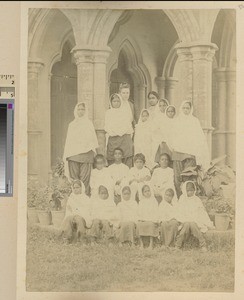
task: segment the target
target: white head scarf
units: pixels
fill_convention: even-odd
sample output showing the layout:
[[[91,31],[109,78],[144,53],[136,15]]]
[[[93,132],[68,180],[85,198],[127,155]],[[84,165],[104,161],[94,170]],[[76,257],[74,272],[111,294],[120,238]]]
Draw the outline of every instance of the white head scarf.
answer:
[[[74,215],[76,214],[82,216],[86,221],[91,219],[90,218],[91,205],[89,197],[86,195],[85,190],[85,186],[83,182],[79,180],[75,180],[74,182],[73,180],[72,186],[75,182],[79,182],[79,183],[81,186],[81,193],[79,194],[74,194],[73,191],[70,195],[66,205],[66,212],[65,217],[69,216],[70,215]]]
[[[65,173],[68,178],[69,176],[67,158],[76,155],[89,152],[91,150],[95,152],[98,147],[98,143],[96,133],[92,122],[88,118],[88,113],[86,105],[84,102],[80,102],[75,106],[74,113],[74,120],[69,124],[67,134],[64,151],[63,159],[65,163]],[[85,108],[85,113],[83,117],[79,117],[77,112],[79,105],[83,105]]]
[[[136,192],[135,188],[132,187],[134,186],[124,185],[121,189],[121,202],[119,202],[117,207],[118,209],[118,213],[120,221],[129,221],[136,222],[138,219],[138,204],[135,199]],[[122,190],[126,189],[130,190],[131,194],[131,195],[129,200],[124,200]]]
[[[132,134],[133,132],[132,121],[133,121],[131,109],[128,103],[128,105],[124,102],[129,102],[127,101],[123,101],[123,100],[120,94],[111,94],[110,101],[110,106],[109,110],[106,111],[105,118],[105,130],[109,136],[122,136],[125,134]],[[120,100],[121,104],[119,108],[113,108],[112,103],[112,99],[117,96]]]
[[[180,111],[175,123],[174,138],[172,141],[172,147],[175,151],[187,154],[193,155],[195,156],[197,165],[201,165],[205,169],[209,167],[210,163],[209,151],[206,138],[202,128],[199,121],[196,117],[192,115],[193,113],[193,104],[189,101],[184,101],[181,106]],[[188,115],[184,114],[182,109],[185,103],[191,103],[191,110]]]
[[[153,190],[150,184],[151,183],[145,183],[143,184],[139,184],[138,192],[139,196],[139,220],[144,221],[148,221],[157,222],[158,220],[158,203],[155,197],[154,196]],[[148,186],[150,190],[151,194],[150,198],[146,198],[143,194],[143,188],[146,186]]]
[[[194,182],[192,181],[187,181],[183,183],[182,188],[182,193],[183,193],[180,198],[178,204],[178,212],[180,212],[179,217],[179,221],[183,223],[186,222],[195,222],[201,230],[202,232],[206,232],[208,228],[209,228],[213,227],[213,223],[211,221],[203,205],[201,199],[197,196],[196,195],[196,186]],[[189,197],[187,195],[187,186],[188,182],[193,184],[195,188],[195,192],[193,196]]]

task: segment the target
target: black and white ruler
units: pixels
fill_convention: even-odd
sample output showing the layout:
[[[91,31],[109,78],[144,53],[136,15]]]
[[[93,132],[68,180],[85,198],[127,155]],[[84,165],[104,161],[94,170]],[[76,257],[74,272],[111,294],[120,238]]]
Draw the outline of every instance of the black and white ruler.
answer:
[[[0,197],[13,196],[13,189],[14,167],[14,130],[15,92],[15,80],[14,75],[0,75]]]

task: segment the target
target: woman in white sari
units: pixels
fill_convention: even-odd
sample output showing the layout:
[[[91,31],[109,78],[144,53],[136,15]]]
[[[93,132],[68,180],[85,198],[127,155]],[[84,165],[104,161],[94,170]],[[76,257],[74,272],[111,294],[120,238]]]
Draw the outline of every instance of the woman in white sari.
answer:
[[[86,189],[86,194],[89,194],[90,190],[89,185],[91,171],[94,159],[94,155],[96,152],[96,148],[98,148],[98,143],[96,133],[92,122],[88,118],[88,113],[85,102],[81,102],[76,105],[74,111],[74,115],[75,119],[70,123],[68,128],[64,151],[63,159],[65,164],[65,174],[68,178],[81,180],[84,184]]]
[[[181,175],[182,171],[188,167],[197,165],[202,166],[203,169],[207,169],[210,164],[210,160],[209,151],[206,138],[204,134],[203,130],[198,119],[193,115],[193,106],[192,102],[188,101],[184,101],[181,106],[180,110],[179,115],[176,121],[173,134],[174,138],[173,137],[171,141],[173,166],[175,177],[175,184],[178,197],[180,196],[181,192],[180,188],[181,182]]]

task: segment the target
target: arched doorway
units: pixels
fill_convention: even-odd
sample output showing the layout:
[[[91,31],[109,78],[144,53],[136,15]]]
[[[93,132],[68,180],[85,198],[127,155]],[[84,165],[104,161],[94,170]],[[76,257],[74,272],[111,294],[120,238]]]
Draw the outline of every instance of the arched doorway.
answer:
[[[54,64],[52,68],[51,87],[51,166],[53,167],[56,163],[58,158],[62,158],[67,131],[68,125],[73,119],[74,117],[73,113],[75,105],[77,104],[77,69],[76,65],[72,61],[72,57],[70,52],[72,48],[71,44],[68,42],[66,42],[63,47],[61,61]]]
[[[118,67],[114,70],[112,72],[110,78],[110,95],[119,91],[119,86],[121,82],[125,82],[130,84],[131,89],[130,98],[133,99],[134,99],[134,84],[133,79],[129,71],[128,70],[128,62],[125,55],[124,51],[121,51],[118,58]]]

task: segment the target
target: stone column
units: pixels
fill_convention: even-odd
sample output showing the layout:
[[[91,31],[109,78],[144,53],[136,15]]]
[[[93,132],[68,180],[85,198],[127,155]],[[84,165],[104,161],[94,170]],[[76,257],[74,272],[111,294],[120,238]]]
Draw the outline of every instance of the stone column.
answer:
[[[146,107],[147,103],[147,99],[146,90],[147,86],[144,84],[139,84],[137,88],[137,95],[138,95],[137,99],[139,99],[139,102],[137,103],[135,103],[135,112],[136,122],[138,121],[140,114],[141,110]]]
[[[89,118],[93,121],[96,131],[100,148],[99,146],[98,152],[104,154],[105,152],[105,141],[104,122],[106,107],[106,84],[107,86],[106,69],[107,59],[111,51],[111,48],[98,49],[91,46],[82,47],[77,46],[72,50],[77,66],[77,75],[78,97],[78,102],[83,102],[87,103],[89,112]]]
[[[235,136],[236,132],[236,74],[235,70],[226,69],[226,73],[227,87],[226,108],[226,126],[227,130],[226,139],[227,161],[227,162],[231,167],[235,169],[236,165],[236,140]]]
[[[178,79],[172,77],[168,77],[166,80],[165,85],[165,97],[171,104],[175,103],[174,91],[175,87],[178,82]]]
[[[156,77],[155,80],[156,85],[157,85],[159,97],[161,98],[165,98],[165,78],[163,77]]]
[[[192,58],[193,82],[193,97],[194,113],[199,119],[207,137],[210,153],[212,152],[212,130],[213,132],[212,123],[212,62],[215,52],[218,48],[215,44],[211,44],[207,45],[197,45],[191,46],[190,50],[192,54]]]
[[[183,46],[181,45],[177,45],[176,48],[177,53],[179,62],[180,70],[179,86],[181,93],[181,102],[185,100],[192,100],[193,98],[193,73],[192,58],[192,54],[190,50],[190,47]]]
[[[214,117],[216,118],[216,127],[214,132],[215,138],[216,139],[215,144],[217,148],[215,151],[217,155],[218,156],[225,155],[226,153],[226,75],[225,68],[219,68],[214,71],[214,73],[216,80],[216,98],[215,113]]]
[[[39,145],[42,132],[40,129],[41,128],[39,115],[40,115],[39,109],[38,88],[38,82],[39,74],[42,69],[44,65],[38,58],[34,60],[29,60],[28,65],[28,175],[33,178],[38,179],[40,167],[39,151],[40,147]]]

